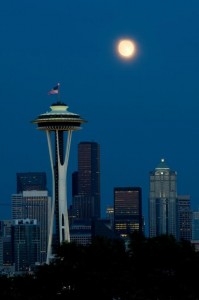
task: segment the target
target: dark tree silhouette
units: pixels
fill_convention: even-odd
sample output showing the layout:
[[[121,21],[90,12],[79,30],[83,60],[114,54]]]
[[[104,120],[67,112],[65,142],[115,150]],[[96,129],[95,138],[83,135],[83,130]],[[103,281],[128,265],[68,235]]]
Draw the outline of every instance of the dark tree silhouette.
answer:
[[[0,276],[0,299],[22,299],[31,300],[56,299],[79,300],[79,299],[96,300],[158,300],[195,300],[199,299],[199,287],[198,283],[199,261],[199,254],[195,250],[191,243],[186,241],[176,241],[174,237],[165,235],[154,238],[147,238],[138,232],[134,232],[130,237],[128,245],[117,239],[111,240],[100,237],[96,237],[89,246],[78,245],[74,243],[64,243],[58,250],[55,260],[48,265],[40,266],[33,275],[29,275],[10,277]]]

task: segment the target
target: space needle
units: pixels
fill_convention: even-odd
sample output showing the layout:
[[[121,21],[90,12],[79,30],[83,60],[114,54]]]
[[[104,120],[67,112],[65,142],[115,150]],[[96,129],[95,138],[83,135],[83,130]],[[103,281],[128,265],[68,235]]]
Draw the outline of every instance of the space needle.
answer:
[[[50,111],[40,115],[31,123],[37,124],[37,129],[42,130],[46,132],[49,152],[52,175],[52,191],[53,189],[49,236],[48,242],[46,263],[48,264],[53,256],[53,251],[59,247],[64,241],[70,242],[70,237],[68,216],[67,203],[67,172],[71,141],[73,131],[77,131],[81,128],[81,124],[85,123],[86,121],[80,117],[80,115],[68,111],[68,106],[59,100],[50,106]],[[51,94],[58,94],[59,98],[59,84],[48,93]],[[53,230],[55,230],[55,249],[53,250],[52,240],[53,234]]]

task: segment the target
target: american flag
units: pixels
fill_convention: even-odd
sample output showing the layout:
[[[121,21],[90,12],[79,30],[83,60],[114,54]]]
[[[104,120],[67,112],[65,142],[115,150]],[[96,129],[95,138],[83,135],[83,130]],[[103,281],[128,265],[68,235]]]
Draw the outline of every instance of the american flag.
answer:
[[[56,86],[51,89],[48,93],[48,95],[58,94],[59,92],[59,84],[60,86],[59,82]]]

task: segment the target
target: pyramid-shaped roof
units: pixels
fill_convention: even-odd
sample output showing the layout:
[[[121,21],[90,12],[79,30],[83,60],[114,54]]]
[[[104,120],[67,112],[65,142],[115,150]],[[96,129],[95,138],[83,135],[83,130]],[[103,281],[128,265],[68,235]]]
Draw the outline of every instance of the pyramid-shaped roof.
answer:
[[[164,158],[162,158],[160,162],[157,166],[156,169],[169,169],[169,168],[166,163]]]

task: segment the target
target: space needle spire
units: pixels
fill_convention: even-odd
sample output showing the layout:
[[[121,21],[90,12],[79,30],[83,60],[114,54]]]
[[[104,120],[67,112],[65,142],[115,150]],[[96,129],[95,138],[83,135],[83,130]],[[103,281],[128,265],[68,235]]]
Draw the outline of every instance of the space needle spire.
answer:
[[[67,173],[69,157],[72,135],[73,131],[81,130],[81,125],[86,122],[80,115],[68,111],[68,106],[60,101],[60,84],[58,84],[47,93],[50,95],[58,94],[58,101],[50,106],[50,111],[42,114],[32,121],[32,123],[37,124],[37,129],[42,130],[46,132],[52,175],[52,191],[53,189],[52,201],[49,236],[46,263],[48,264],[55,253],[52,246],[53,229],[55,226],[55,250],[65,241],[70,242],[70,238],[67,203]]]

